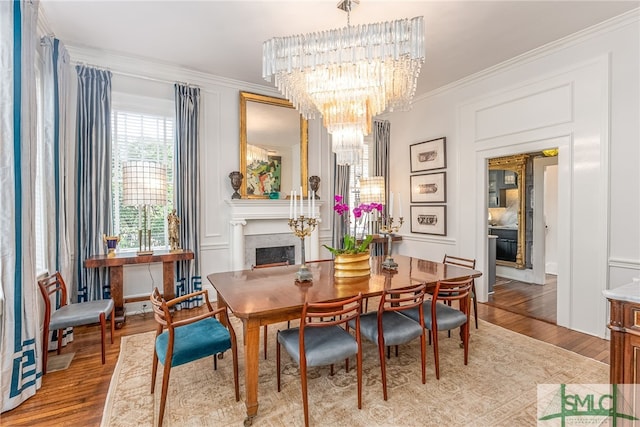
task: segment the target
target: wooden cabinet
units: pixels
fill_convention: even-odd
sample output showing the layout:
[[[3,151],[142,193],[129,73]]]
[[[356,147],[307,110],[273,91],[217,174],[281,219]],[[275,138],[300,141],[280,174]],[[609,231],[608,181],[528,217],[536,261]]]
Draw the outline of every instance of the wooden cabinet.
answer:
[[[511,189],[518,188],[517,175],[515,172],[507,170],[489,170],[489,182],[488,195],[489,197],[488,204],[490,208],[502,207],[506,207],[506,190]]]
[[[610,382],[613,384],[640,384],[640,303],[614,299],[605,292],[611,304],[609,328],[611,330],[610,351]],[[635,287],[640,286],[640,283],[634,283]],[[616,290],[607,292],[615,292]]]
[[[516,229],[503,229],[490,227],[489,230],[491,235],[497,236],[496,247],[496,260],[515,262],[517,254],[518,230]]]

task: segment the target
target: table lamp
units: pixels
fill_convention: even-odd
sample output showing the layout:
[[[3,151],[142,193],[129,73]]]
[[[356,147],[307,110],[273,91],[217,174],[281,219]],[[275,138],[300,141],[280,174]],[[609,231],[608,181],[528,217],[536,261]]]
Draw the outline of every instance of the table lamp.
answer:
[[[167,201],[166,168],[158,163],[147,161],[128,161],[123,164],[123,205],[137,206],[142,215],[142,220],[138,219],[142,226],[139,230],[139,248],[138,255],[150,255],[154,253],[151,247],[151,231],[148,219],[148,210],[150,206],[161,206],[166,205]]]

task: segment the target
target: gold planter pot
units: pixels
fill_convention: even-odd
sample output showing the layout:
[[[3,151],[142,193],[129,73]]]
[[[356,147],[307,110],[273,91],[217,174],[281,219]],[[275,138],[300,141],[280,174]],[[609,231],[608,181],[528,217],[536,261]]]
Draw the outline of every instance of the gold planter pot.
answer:
[[[368,250],[367,252],[356,254],[344,254],[336,255],[334,262],[334,276],[337,278],[348,278],[370,276],[370,255]]]

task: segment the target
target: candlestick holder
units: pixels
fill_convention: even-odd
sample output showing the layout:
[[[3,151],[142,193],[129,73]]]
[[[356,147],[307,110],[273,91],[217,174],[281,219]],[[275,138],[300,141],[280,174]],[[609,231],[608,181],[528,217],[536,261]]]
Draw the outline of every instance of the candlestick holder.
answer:
[[[392,243],[393,233],[398,232],[404,221],[402,216],[398,220],[398,224],[394,226],[395,219],[389,216],[385,218],[381,218],[382,222],[380,226],[380,234],[386,236],[387,240],[387,255],[384,262],[381,265],[383,269],[393,271],[398,269],[398,265],[393,259],[391,255],[392,253]]]
[[[301,215],[297,218],[292,218],[287,221],[294,234],[301,239],[301,266],[299,270],[296,274],[296,282],[305,282],[312,281],[313,277],[312,273],[309,270],[305,263],[305,237],[310,236],[316,227],[317,221],[315,218],[309,218]]]

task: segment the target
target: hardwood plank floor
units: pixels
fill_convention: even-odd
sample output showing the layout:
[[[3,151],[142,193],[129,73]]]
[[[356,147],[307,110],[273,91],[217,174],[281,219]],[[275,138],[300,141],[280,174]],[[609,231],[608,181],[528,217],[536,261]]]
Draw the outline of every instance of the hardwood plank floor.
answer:
[[[126,327],[115,332],[113,345],[107,344],[106,364],[102,366],[100,358],[100,332],[98,326],[75,328],[74,341],[64,349],[62,353],[75,352],[75,356],[68,370],[48,373],[42,380],[42,387],[35,395],[13,410],[0,414],[0,426],[99,426],[111,377],[117,361],[122,337],[148,331],[155,330],[156,324],[151,313],[127,317]],[[478,304],[478,314],[481,319],[542,341],[547,342],[605,363],[609,363],[609,341],[557,326],[549,315],[548,305],[552,303],[555,311],[555,293],[549,289],[537,289],[545,286],[503,282],[497,289],[489,304]],[[190,316],[194,312],[184,311],[177,314]],[[148,360],[151,365],[151,353]]]

